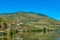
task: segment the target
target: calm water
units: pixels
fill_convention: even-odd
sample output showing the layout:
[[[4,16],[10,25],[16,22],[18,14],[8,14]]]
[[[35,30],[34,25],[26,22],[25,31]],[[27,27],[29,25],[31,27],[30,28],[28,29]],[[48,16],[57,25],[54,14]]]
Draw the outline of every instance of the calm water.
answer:
[[[43,32],[35,32],[37,33],[33,32],[34,33],[29,32],[31,33],[24,33],[24,40],[60,40],[60,35],[53,32],[49,32],[44,34]]]
[[[20,32],[14,35],[1,36],[0,35],[0,40],[60,40],[60,33],[54,32],[49,32],[45,33],[41,32]]]

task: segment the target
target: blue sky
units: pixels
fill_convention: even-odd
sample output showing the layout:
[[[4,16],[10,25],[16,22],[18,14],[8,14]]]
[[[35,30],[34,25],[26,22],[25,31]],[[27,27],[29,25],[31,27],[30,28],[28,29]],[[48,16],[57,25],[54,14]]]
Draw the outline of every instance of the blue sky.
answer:
[[[60,20],[60,0],[0,0],[0,13],[5,13],[10,12],[8,13],[12,12],[23,11],[27,12],[31,12],[42,13],[47,15],[53,18]]]

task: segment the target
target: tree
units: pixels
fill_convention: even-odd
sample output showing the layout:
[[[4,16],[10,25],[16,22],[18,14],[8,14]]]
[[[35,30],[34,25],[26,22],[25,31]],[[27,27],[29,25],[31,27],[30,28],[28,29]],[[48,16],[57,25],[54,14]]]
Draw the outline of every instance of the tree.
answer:
[[[44,26],[43,30],[45,34],[46,32],[46,28]]]

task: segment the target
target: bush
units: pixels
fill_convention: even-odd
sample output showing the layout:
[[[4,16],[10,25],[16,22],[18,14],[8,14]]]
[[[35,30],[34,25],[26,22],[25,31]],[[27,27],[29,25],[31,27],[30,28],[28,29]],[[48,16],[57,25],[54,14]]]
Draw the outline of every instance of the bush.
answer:
[[[7,35],[7,31],[5,31],[4,30],[3,35]]]
[[[16,30],[11,30],[10,33],[10,35],[16,34],[18,31]]]

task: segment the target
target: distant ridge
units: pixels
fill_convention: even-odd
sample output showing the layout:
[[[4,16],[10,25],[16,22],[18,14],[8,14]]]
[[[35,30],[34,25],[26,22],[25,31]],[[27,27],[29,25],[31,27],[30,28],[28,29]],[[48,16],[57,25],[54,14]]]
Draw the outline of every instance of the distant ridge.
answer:
[[[41,13],[29,12],[17,11],[19,12],[15,12],[11,13],[13,12],[9,13],[0,13],[0,15],[4,15],[11,14],[21,13],[25,13],[36,14],[41,16],[50,17],[46,15]],[[49,17],[53,19],[55,18]],[[57,20],[56,18],[55,20]]]

